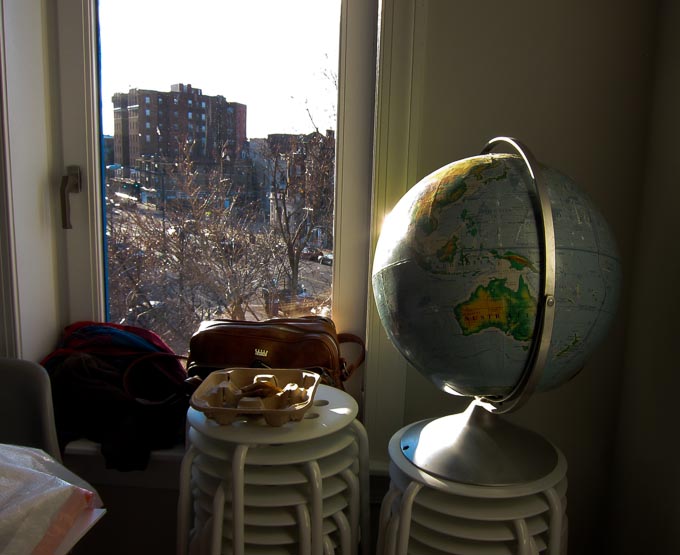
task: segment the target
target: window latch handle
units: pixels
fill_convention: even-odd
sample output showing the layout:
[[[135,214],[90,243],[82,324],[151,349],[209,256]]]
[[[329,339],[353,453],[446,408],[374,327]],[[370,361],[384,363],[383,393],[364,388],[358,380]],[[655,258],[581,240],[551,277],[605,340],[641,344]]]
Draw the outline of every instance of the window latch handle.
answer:
[[[62,222],[62,227],[65,229],[71,229],[72,227],[70,215],[70,204],[69,193],[77,193],[81,191],[82,187],[80,167],[76,166],[68,166],[66,175],[62,176],[60,191],[61,204]]]

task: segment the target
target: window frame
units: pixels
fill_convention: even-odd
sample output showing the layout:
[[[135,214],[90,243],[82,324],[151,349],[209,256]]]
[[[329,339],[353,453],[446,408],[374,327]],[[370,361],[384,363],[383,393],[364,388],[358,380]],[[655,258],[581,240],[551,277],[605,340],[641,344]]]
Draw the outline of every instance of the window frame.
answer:
[[[369,256],[370,198],[371,190],[374,99],[378,17],[378,0],[342,0],[339,65],[341,73],[352,67],[351,76],[339,82],[338,99],[338,122],[336,150],[336,228],[334,248],[338,262],[333,269],[333,318],[340,330],[365,336],[365,329]],[[95,0],[58,0],[59,63],[61,70],[60,92],[62,107],[64,165],[80,165],[83,182],[82,192],[71,197],[73,231],[64,237],[66,256],[65,266],[68,279],[64,286],[67,321],[105,319],[105,256],[102,237],[101,178],[98,63],[97,54],[97,13]],[[361,401],[363,379],[360,374],[348,384],[348,390]]]
[[[75,165],[80,167],[83,190],[77,195],[72,195],[70,206],[73,229],[78,231],[64,235],[65,268],[67,279],[61,289],[65,294],[64,303],[67,321],[89,320],[100,321],[105,319],[105,276],[101,194],[101,173],[99,103],[97,18],[95,0],[60,0],[57,10],[57,31],[59,43],[60,92],[62,129],[62,149],[64,166]]]
[[[424,82],[422,75],[427,62],[425,50],[420,46],[425,43],[427,28],[427,0],[381,0],[379,48],[377,66],[373,185],[370,230],[371,241],[369,259],[372,261],[384,218],[399,200],[422,175],[422,170],[418,165],[421,141],[419,133]],[[365,404],[364,424],[367,429],[371,448],[371,467],[373,471],[386,473],[389,465],[388,445],[392,436],[404,425],[407,373],[411,367],[388,338],[380,320],[372,293],[367,302],[366,332],[367,356],[365,367]],[[369,276],[368,291],[373,291]]]
[[[96,0],[59,0],[58,34],[60,43],[61,91],[63,121],[64,159],[66,165],[80,165],[83,179],[83,192],[71,201],[73,228],[88,231],[69,234],[66,239],[68,253],[69,282],[77,273],[82,277],[69,284],[67,291],[69,319],[102,319],[105,313],[104,262],[101,204],[101,161],[99,149],[100,126],[99,121],[97,39],[96,22]],[[345,190],[337,193],[338,213],[351,214],[351,227],[359,225],[367,230],[370,214],[361,207],[369,204],[371,168],[371,148],[373,99],[358,103],[354,96],[374,90],[374,78],[364,68],[362,77],[340,85],[338,110],[343,113],[350,104],[355,113],[338,121],[338,133],[346,138],[338,144],[338,166],[350,155],[354,161],[363,156],[355,173],[339,172],[338,189],[343,188],[342,181],[350,178],[357,191]],[[343,24],[341,33],[351,33],[351,38],[341,39],[341,65],[353,64],[356,59],[374,59],[375,45],[375,31],[372,40],[370,30],[377,26],[377,1],[343,0],[342,5]],[[356,305],[354,286],[342,288],[340,301],[334,302],[333,313],[355,332],[364,328],[355,316],[344,318],[344,307]],[[350,241],[342,241],[336,248],[346,250],[345,264],[356,269],[354,260],[362,259],[360,272],[367,276],[366,256],[368,245],[355,253]],[[357,141],[345,137],[362,135],[364,146],[361,150],[349,146]],[[351,17],[354,27],[346,25]],[[374,64],[370,64],[370,70],[374,71]],[[357,304],[365,305],[365,299]],[[364,222],[357,222],[359,216]]]
[[[336,262],[333,266],[333,318],[340,331],[353,333],[366,338],[367,357],[362,369],[347,384],[348,390],[359,402],[371,445],[371,464],[374,469],[385,470],[388,462],[387,445],[391,436],[403,425],[407,363],[388,340],[379,320],[371,295],[370,268],[373,253],[384,217],[417,177],[420,82],[417,74],[425,65],[424,52],[418,48],[419,34],[425,31],[427,12],[425,0],[342,0],[339,68],[338,117],[336,152],[336,183],[334,247]],[[95,0],[58,0],[59,22],[62,114],[64,165],[79,164],[83,175],[83,192],[72,199],[72,218],[74,230],[66,236],[67,281],[62,289],[66,292],[67,320],[102,319],[105,313],[104,264],[100,194],[101,167],[99,141],[96,23]]]

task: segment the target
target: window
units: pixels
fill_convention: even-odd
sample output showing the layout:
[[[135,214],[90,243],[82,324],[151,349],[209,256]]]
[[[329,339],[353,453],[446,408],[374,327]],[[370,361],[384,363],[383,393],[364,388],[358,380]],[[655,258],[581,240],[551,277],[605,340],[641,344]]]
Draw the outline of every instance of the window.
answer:
[[[370,201],[372,165],[373,114],[375,82],[375,47],[377,24],[377,1],[342,0],[343,19],[338,87],[338,119],[336,159],[337,188],[335,202],[335,219],[332,316],[339,329],[364,336],[367,298]],[[97,91],[97,38],[93,28],[86,25],[95,20],[95,3],[82,0],[61,0],[59,4],[60,46],[59,55],[65,67],[84,67],[83,80],[71,79],[62,83],[67,90],[61,97],[64,113],[68,114],[69,127],[64,129],[64,165],[76,164],[81,167],[85,185],[81,194],[70,199],[74,228],[81,227],[80,232],[62,234],[67,255],[69,281],[63,287],[69,320],[89,319],[100,320],[105,314],[104,260],[100,203],[101,184],[99,154],[96,142],[99,126]],[[357,375],[357,379],[348,384],[348,390],[360,399],[361,375]],[[177,106],[179,93],[173,92],[164,97],[166,101]],[[176,142],[167,144],[168,155],[177,155],[179,148]],[[177,130],[177,123],[171,119],[164,133],[170,134]],[[204,98],[202,105],[213,114],[217,107],[210,107]],[[210,135],[205,149],[215,148]],[[80,22],[86,22],[82,31],[76,29]],[[87,233],[81,228],[89,225]],[[350,73],[353,79],[344,79]]]
[[[99,17],[103,134],[114,134],[114,162],[125,177],[136,175],[145,159],[159,160],[160,189],[142,198],[142,191],[123,206],[116,203],[120,180],[105,173],[104,222],[107,319],[121,324],[140,325],[156,331],[178,352],[186,352],[189,339],[202,320],[217,318],[259,320],[279,316],[293,317],[308,314],[332,315],[332,268],[321,264],[308,252],[333,251],[337,83],[341,0],[302,0],[305,19],[282,4],[254,0],[196,0],[190,5],[168,3],[160,13],[156,2],[149,0],[99,0]],[[131,99],[127,89],[146,90],[167,79],[156,95],[178,91],[179,114],[176,133],[152,143],[148,133],[140,146],[134,138],[135,120],[113,129],[113,107],[108,98]],[[178,52],[166,66],[160,61],[139,71],[135,58],[145,58],[145,49],[172,48],[176,40],[174,30],[191,26],[192,19],[203,24],[204,55],[187,52],[193,76],[216,92],[204,101],[215,106],[213,118],[203,126],[194,124],[194,97],[202,91],[189,84],[172,82],[182,71]],[[138,13],[140,30],[149,14],[164,19],[163,24],[142,34],[133,46],[119,40],[120,18],[127,17],[127,2]],[[209,53],[242,43],[245,38],[255,45],[243,65],[236,61],[217,73]],[[272,51],[266,44],[277,44],[277,55],[295,61],[295,72],[271,68]],[[240,26],[226,37],[221,32],[226,11]],[[203,130],[217,140],[218,149],[207,149],[201,139]],[[280,168],[279,194],[270,196],[272,178]],[[260,17],[264,9],[277,24],[267,27]],[[170,142],[182,145],[177,157],[170,156]],[[146,116],[157,120],[159,109],[146,108]],[[134,35],[136,21],[128,21],[128,31]],[[272,77],[278,81],[276,89],[267,86]],[[215,23],[205,23],[205,14],[211,14]],[[170,194],[182,198],[182,202],[170,201]],[[251,148],[252,139],[261,139],[256,148]],[[189,230],[184,222],[198,222]],[[142,124],[149,131],[150,120]]]
[[[370,155],[363,164],[365,171],[361,179],[352,179],[347,183],[352,183],[357,189],[356,193],[352,192],[351,185],[344,189],[342,180],[347,171],[342,161],[344,144],[338,143],[338,174],[339,188],[336,201],[336,211],[337,217],[346,217],[349,223],[344,227],[341,220],[335,225],[342,230],[342,238],[336,233],[334,248],[336,252],[335,260],[343,262],[332,268],[335,280],[332,315],[337,324],[344,329],[353,330],[363,334],[364,308],[366,295],[364,281],[359,288],[352,285],[352,281],[366,272],[365,254],[355,248],[347,248],[347,253],[343,258],[341,250],[345,241],[345,236],[349,238],[353,230],[362,230],[360,226],[353,225],[359,214],[364,214],[363,232],[357,231],[365,237],[367,226],[366,216],[368,203],[366,194],[370,191],[370,165],[366,162],[370,159]],[[97,277],[98,284],[93,282],[94,287],[91,295],[74,295],[71,301],[73,307],[72,314],[87,314],[88,318],[100,319],[104,313],[105,305],[104,283],[101,262],[105,258],[101,244],[93,240],[88,248],[84,249],[74,248],[74,252],[88,253],[84,258],[90,261],[86,263],[93,267],[91,275]],[[370,140],[372,127],[370,115],[367,120],[364,112],[364,116],[358,116],[355,125],[362,128],[362,140],[366,146],[362,154],[370,153]],[[375,36],[364,40],[364,46],[355,54],[359,64],[363,64],[367,52],[373,52]],[[375,25],[376,5],[358,8],[353,5],[357,4],[365,4],[350,1],[343,8],[345,15],[348,9],[364,11],[375,14],[367,20]],[[87,203],[94,215],[98,212],[97,208],[99,191],[99,185],[89,191]],[[90,152],[93,161],[89,167],[93,185],[99,177],[94,169],[97,165],[91,146],[84,145],[83,152]],[[72,0],[64,0],[75,10],[81,6],[95,14],[95,6],[86,2],[80,2]],[[374,87],[370,84],[374,65],[364,73],[367,85],[364,89],[364,93],[369,99]],[[96,67],[95,49],[90,52],[84,52],[79,54],[85,58],[86,66],[90,68]],[[187,90],[187,85],[168,95],[174,105],[178,105],[180,96]],[[247,154],[240,150],[224,154],[232,160],[243,160]],[[234,116],[234,122],[239,116],[237,112],[238,104],[233,104],[229,98],[230,103],[226,108],[227,113]],[[346,209],[347,199],[354,195],[362,200],[356,200],[357,209]],[[227,140],[230,149],[239,146],[238,138],[235,134]],[[170,156],[179,151],[176,140],[174,145],[169,143],[166,151]],[[362,272],[351,271],[352,259],[357,260],[359,267],[363,267]],[[95,45],[94,29],[86,29],[86,35],[91,38],[90,44]],[[181,129],[181,120],[177,119],[178,123],[172,123],[170,134]],[[351,299],[353,294],[359,294],[359,301],[350,300],[338,302],[344,293],[346,299]],[[89,90],[93,93],[92,82],[95,75],[92,71],[90,76],[85,78],[90,80]],[[131,83],[131,87],[150,88],[145,83]],[[372,100],[364,104],[364,110],[372,111]],[[102,237],[103,221],[99,230],[93,230],[98,238]],[[358,44],[356,40],[350,44],[345,38],[345,45],[346,49]],[[208,103],[204,98],[200,103],[208,108]],[[76,202],[83,202],[85,197],[80,197]],[[96,121],[96,117],[90,116],[90,121]],[[344,91],[340,90],[340,98],[343,98]],[[360,16],[351,21],[363,20]],[[203,146],[203,138],[197,146]],[[140,151],[139,155],[144,155],[144,151]],[[84,21],[90,20],[86,15]],[[145,135],[144,140],[146,145],[147,136]],[[82,17],[73,20],[84,20]],[[337,134],[343,133],[341,128]],[[237,175],[243,175],[240,170]],[[347,287],[342,287],[346,281]],[[358,167],[355,163],[350,166]],[[213,147],[206,146],[206,150]],[[166,87],[172,84],[167,82]],[[347,55],[346,50],[342,55]],[[341,111],[346,108],[341,106]],[[365,241],[359,240],[359,244]]]

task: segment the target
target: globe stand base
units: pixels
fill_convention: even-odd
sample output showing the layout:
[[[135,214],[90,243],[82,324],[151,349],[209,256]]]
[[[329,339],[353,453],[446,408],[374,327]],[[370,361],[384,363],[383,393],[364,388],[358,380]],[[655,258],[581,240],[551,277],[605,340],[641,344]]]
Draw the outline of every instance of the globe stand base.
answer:
[[[486,410],[476,400],[463,413],[417,422],[406,429],[400,441],[401,451],[411,463],[427,473],[450,481],[483,486],[505,486],[535,481],[549,474],[557,466],[558,454],[552,444],[538,434],[509,422],[501,417]]]

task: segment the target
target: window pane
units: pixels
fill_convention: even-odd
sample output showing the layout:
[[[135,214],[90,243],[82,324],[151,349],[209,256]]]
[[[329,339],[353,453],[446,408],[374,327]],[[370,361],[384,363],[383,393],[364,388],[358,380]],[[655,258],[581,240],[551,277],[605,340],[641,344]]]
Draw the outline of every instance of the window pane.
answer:
[[[149,0],[99,0],[102,119],[105,170],[105,228],[107,263],[107,316],[110,321],[144,326],[159,332],[178,353],[186,350],[189,338],[202,320],[213,318],[259,319],[312,313],[330,315],[332,270],[337,79],[341,0],[228,0],[157,1]]]

